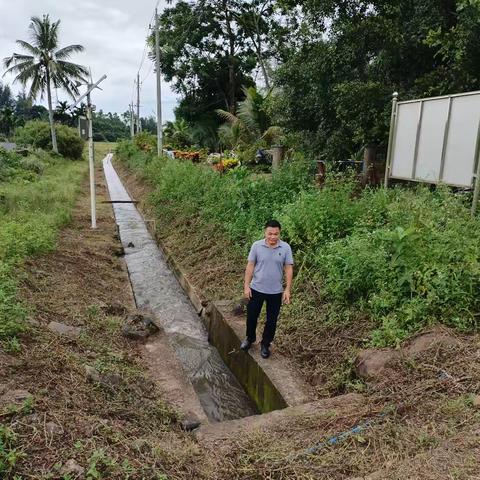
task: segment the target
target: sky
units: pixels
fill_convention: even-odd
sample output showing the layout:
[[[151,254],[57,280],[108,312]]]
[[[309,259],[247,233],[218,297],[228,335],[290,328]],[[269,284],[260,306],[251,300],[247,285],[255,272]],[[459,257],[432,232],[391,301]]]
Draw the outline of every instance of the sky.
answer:
[[[29,32],[30,17],[48,14],[53,21],[60,20],[59,46],[63,47],[72,44],[82,44],[85,48],[85,52],[72,55],[71,61],[91,68],[92,75],[94,82],[106,73],[107,77],[101,84],[102,91],[96,90],[92,96],[92,103],[105,112],[116,112],[120,114],[128,110],[128,106],[132,101],[136,104],[136,88],[134,84],[139,68],[141,85],[140,98],[140,113],[141,117],[156,116],[156,83],[152,62],[146,57],[142,63],[148,29],[157,1],[153,0],[104,0],[95,2],[91,0],[74,1],[70,0],[0,0],[0,60],[15,53],[24,53],[14,42],[18,39],[30,41]],[[173,111],[177,102],[177,97],[162,79],[162,121],[175,120]],[[14,76],[7,74],[0,81],[9,84],[15,94],[22,89],[21,84],[12,84]],[[64,91],[53,92],[53,101],[69,100]],[[165,6],[166,2],[161,0],[158,7],[160,13]],[[0,69],[1,76],[5,70],[2,62]],[[45,103],[38,99],[37,103]]]

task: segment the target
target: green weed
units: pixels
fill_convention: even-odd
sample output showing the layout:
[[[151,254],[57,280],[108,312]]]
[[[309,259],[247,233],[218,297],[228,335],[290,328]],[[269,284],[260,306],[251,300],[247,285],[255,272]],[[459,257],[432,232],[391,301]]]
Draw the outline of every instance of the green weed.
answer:
[[[41,152],[38,160],[18,158],[9,159],[9,177],[0,177],[0,341],[9,351],[18,351],[19,347],[17,336],[25,330],[26,307],[17,300],[17,284],[21,270],[19,268],[27,257],[49,252],[54,249],[59,228],[70,221],[73,204],[79,188],[79,183],[86,169],[86,164],[70,162],[59,158],[55,158]],[[21,172],[27,168],[35,174],[27,180]],[[7,168],[0,162],[0,170]],[[1,154],[0,159],[2,161],[7,154]],[[11,167],[15,163],[16,167]]]
[[[412,188],[398,187],[360,190],[352,177],[331,175],[323,189],[313,187],[309,162],[301,159],[288,163],[271,177],[253,175],[242,167],[222,176],[206,166],[160,158],[140,152],[129,142],[122,142],[116,154],[132,168],[143,173],[154,188],[150,201],[164,222],[187,222],[200,219],[200,228],[221,230],[244,254],[252,241],[262,237],[263,224],[270,218],[278,218],[283,226],[282,237],[292,245],[298,265],[302,266],[303,278],[295,281],[296,301],[314,309],[326,302],[335,305],[334,318],[348,318],[356,311],[372,320],[371,343],[378,346],[395,345],[413,333],[430,324],[438,322],[463,331],[476,329],[480,303],[480,221],[471,217],[465,195],[452,193],[448,188],[440,186],[435,191],[423,186]],[[323,321],[330,322],[329,316],[323,316]]]
[[[0,423],[0,478],[6,478],[6,475],[13,473],[16,464],[22,459],[24,455],[20,449],[15,448],[17,437],[13,431]]]

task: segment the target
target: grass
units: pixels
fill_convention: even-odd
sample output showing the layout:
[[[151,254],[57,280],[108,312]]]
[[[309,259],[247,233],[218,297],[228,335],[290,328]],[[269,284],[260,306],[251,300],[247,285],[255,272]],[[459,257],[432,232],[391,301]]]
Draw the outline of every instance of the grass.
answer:
[[[17,301],[17,286],[22,264],[29,257],[50,251],[54,248],[59,228],[70,221],[72,208],[79,189],[79,184],[86,171],[86,162],[75,162],[44,154],[32,155],[32,161],[42,162],[40,173],[29,172],[28,177],[22,168],[11,168],[9,178],[0,183],[0,340],[7,349],[12,350],[17,343],[15,339],[25,328],[26,307]]]
[[[262,237],[262,224],[271,217],[278,218],[283,225],[282,237],[292,245],[296,262],[292,305],[283,307],[275,345],[295,361],[308,380],[322,388],[324,394],[362,389],[363,385],[352,376],[352,360],[359,348],[370,346],[397,346],[413,334],[436,323],[442,323],[459,331],[475,331],[480,309],[480,221],[470,216],[468,195],[453,192],[444,186],[434,190],[421,186],[414,188],[360,189],[352,177],[332,175],[322,190],[313,185],[308,162],[300,158],[292,162],[271,177],[258,177],[241,168],[222,176],[206,166],[157,158],[137,149],[129,141],[118,145],[117,157],[123,160],[149,184],[151,193],[147,200],[148,215],[157,217],[157,233],[209,299],[239,298],[242,293],[242,280],[246,254],[252,241]]]

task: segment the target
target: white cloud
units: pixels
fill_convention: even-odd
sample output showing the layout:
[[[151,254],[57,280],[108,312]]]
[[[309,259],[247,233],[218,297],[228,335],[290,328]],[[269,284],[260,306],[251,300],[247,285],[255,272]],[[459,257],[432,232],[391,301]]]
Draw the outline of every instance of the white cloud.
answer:
[[[105,0],[101,3],[90,0],[75,3],[71,0],[0,0],[0,60],[10,55],[15,51],[19,52],[19,47],[14,43],[16,39],[29,40],[28,27],[32,16],[41,16],[48,13],[53,20],[60,19],[60,46],[72,44],[82,44],[86,51],[72,57],[72,61],[90,67],[94,81],[106,73],[107,78],[101,85],[102,89],[95,92],[93,99],[98,108],[107,111],[122,113],[127,110],[132,98],[136,103],[136,94],[133,87],[144,49],[149,25],[155,5],[155,0]],[[140,99],[142,116],[155,115],[156,95],[155,77],[150,60],[146,57],[140,72],[140,79],[143,80]],[[170,120],[174,118],[173,110],[178,100],[167,83],[162,82],[162,107],[164,120]],[[14,77],[7,75],[1,81],[10,84],[16,93],[21,89],[20,85],[11,85]],[[58,100],[67,99],[65,93],[58,91]],[[166,4],[162,0],[159,9]]]

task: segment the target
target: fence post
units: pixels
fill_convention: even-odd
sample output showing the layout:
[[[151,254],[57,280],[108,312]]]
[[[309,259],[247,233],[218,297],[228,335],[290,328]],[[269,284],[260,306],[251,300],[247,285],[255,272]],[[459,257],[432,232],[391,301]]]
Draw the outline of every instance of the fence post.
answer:
[[[363,165],[363,170],[362,174],[364,187],[368,184],[376,184],[375,172],[376,150],[376,146],[372,145],[368,145],[364,148]]]
[[[285,147],[281,145],[274,145],[271,147],[272,155],[272,170],[275,170],[279,168],[283,161],[285,149]]]
[[[392,110],[391,115],[389,136],[385,169],[384,187],[387,188],[388,186],[388,180],[390,171],[391,163],[391,159],[393,148],[394,133],[396,121],[397,113],[398,92],[394,92],[392,100]]]
[[[477,131],[477,139],[475,155],[476,159],[476,168],[474,188],[473,201],[472,200],[471,215],[473,216],[475,215],[478,204],[480,189],[480,120]]]

